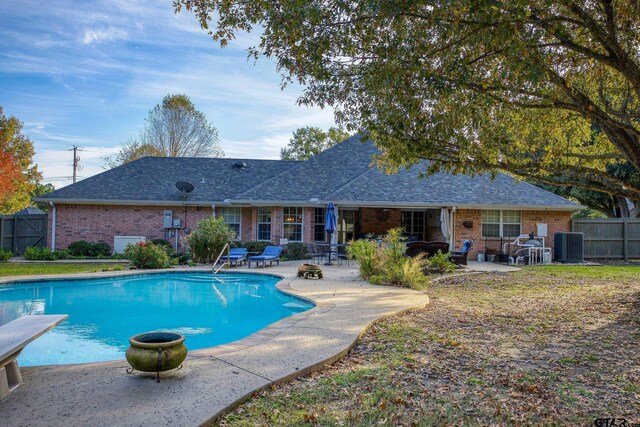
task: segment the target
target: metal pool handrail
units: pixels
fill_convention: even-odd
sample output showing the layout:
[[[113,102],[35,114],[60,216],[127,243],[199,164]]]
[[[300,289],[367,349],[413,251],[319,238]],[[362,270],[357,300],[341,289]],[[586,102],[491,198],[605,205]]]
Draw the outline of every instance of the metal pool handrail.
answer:
[[[225,243],[224,247],[223,248],[216,259],[217,260],[213,263],[212,272],[213,274],[217,274],[221,269],[225,267],[225,265],[229,266],[229,261],[228,261],[223,263],[220,267],[216,269],[215,266],[219,261],[224,252],[225,249],[227,249],[227,254],[228,260],[229,260],[230,254],[230,248],[229,243]]]

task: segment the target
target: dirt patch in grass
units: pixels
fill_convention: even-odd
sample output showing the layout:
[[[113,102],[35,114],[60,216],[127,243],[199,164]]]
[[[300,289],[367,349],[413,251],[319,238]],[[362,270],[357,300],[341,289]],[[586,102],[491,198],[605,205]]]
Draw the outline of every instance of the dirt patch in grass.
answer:
[[[320,372],[259,393],[219,421],[219,425],[433,425],[513,425],[548,424],[591,425],[597,417],[621,417],[630,422],[640,422],[640,267],[548,267],[532,268],[508,276],[490,275],[465,276],[434,284],[428,290],[433,302],[426,308],[381,321],[366,334],[347,358]]]

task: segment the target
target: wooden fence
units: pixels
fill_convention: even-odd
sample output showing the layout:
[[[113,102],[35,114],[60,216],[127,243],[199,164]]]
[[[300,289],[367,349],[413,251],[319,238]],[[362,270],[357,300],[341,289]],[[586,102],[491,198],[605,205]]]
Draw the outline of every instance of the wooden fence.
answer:
[[[22,254],[27,247],[44,247],[47,243],[47,214],[39,214],[37,215],[22,215],[16,216],[14,215],[0,216],[0,248],[9,250],[17,255]]]
[[[632,219],[626,218],[622,219],[608,218],[606,219],[576,219],[572,220],[572,231],[584,233],[584,258],[619,259],[640,258],[640,219]]]

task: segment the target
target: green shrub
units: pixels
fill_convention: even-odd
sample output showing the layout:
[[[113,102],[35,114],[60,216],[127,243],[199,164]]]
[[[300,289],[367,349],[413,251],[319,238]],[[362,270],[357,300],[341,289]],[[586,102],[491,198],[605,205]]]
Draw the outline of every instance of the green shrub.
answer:
[[[49,248],[29,247],[23,252],[23,256],[28,260],[51,260],[55,259],[52,252]]]
[[[272,242],[264,241],[249,241],[247,242],[243,242],[238,244],[239,247],[242,247],[247,248],[248,252],[258,252],[262,253],[266,247],[273,244]]]
[[[187,265],[191,263],[192,259],[192,255],[189,253],[183,253],[181,254],[176,254],[175,261],[176,259],[177,264],[182,265]]]
[[[389,258],[382,261],[383,268],[380,274],[373,275],[370,279],[370,283],[381,285],[390,285],[406,287],[418,290],[422,289],[428,284],[429,280],[423,273],[424,255],[420,255],[412,258],[408,257],[395,263],[389,262]]]
[[[195,261],[206,263],[213,263],[223,248],[226,243],[232,242],[235,237],[235,232],[225,223],[222,217],[215,218],[209,217],[199,222],[196,229],[186,237],[191,253]]]
[[[92,244],[92,255],[89,256],[98,257],[108,257],[111,255],[112,251],[111,247],[106,243],[104,242],[96,242]]]
[[[386,262],[392,265],[401,265],[405,259],[406,246],[405,242],[406,238],[403,234],[404,230],[400,228],[389,229],[386,235],[382,239],[382,248],[387,260]]]
[[[5,262],[13,256],[13,254],[12,252],[8,250],[0,249],[0,262]]]
[[[111,247],[107,243],[101,242],[97,242],[93,243],[82,240],[81,241],[77,241],[70,244],[67,249],[70,255],[74,257],[107,257],[111,255]]]
[[[350,242],[347,249],[349,256],[358,261],[360,270],[360,276],[374,284],[383,285],[391,285],[407,287],[414,289],[423,289],[428,282],[428,278],[423,274],[424,256],[409,258],[404,255],[406,248],[401,228],[396,228],[388,231],[379,244],[370,238]]]
[[[379,274],[378,250],[379,248],[377,243],[372,238],[374,237],[369,235],[367,239],[353,240],[347,245],[347,253],[349,257],[356,260],[359,264],[360,275],[364,280],[368,280],[373,276]]]
[[[283,248],[282,257],[283,260],[302,260],[309,259],[308,250],[307,245],[303,243],[299,242],[290,242]]]
[[[438,250],[437,254],[429,258],[426,258],[424,262],[424,274],[441,274],[450,273],[455,270],[456,266],[450,259],[448,253],[444,253]]]
[[[172,247],[172,245],[168,240],[164,239],[153,239],[150,241],[154,244],[158,246],[165,246]]]
[[[165,250],[161,247],[149,242],[139,242],[136,244],[131,244],[126,246],[125,253],[126,256],[136,268],[143,269],[151,269],[166,268],[171,266],[171,261]]]
[[[67,249],[72,256],[89,256],[91,249],[92,244],[84,240],[80,240],[70,244]]]
[[[49,261],[68,258],[69,253],[65,250],[54,251],[47,247],[29,247],[24,251],[23,256],[28,260],[38,260]]]
[[[157,246],[162,248],[167,254],[170,258],[176,258],[178,257],[178,253],[174,250],[174,248],[171,243],[167,240],[163,239],[152,239],[151,242]]]

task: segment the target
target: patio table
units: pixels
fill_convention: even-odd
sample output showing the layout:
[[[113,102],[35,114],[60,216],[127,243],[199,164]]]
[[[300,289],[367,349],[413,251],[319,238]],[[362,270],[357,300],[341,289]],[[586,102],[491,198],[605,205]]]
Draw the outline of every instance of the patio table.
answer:
[[[335,258],[339,259],[338,256],[340,248],[346,248],[347,246],[346,244],[342,244],[320,243],[316,243],[315,245],[321,248],[324,251],[322,252],[327,254],[327,261],[324,265],[331,265],[332,258],[332,254],[335,254]]]

